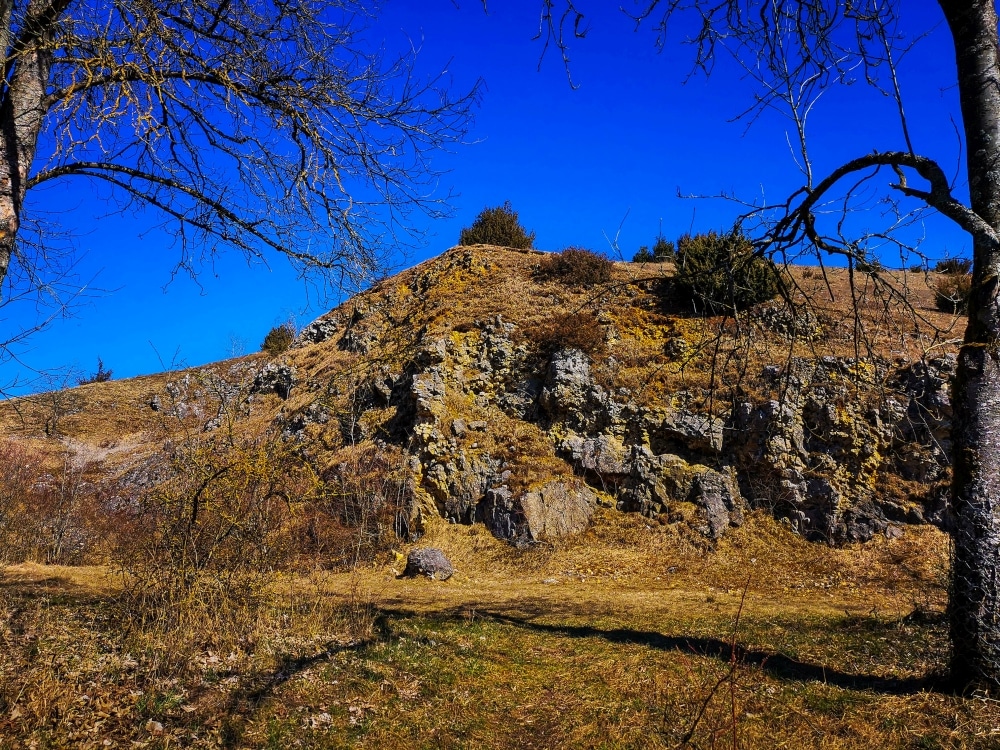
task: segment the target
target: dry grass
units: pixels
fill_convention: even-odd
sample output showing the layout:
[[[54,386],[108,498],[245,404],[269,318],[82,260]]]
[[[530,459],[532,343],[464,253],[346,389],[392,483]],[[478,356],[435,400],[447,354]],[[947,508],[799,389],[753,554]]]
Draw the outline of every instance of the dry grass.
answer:
[[[459,572],[447,583],[395,578],[392,559],[349,573],[274,578],[272,596],[231,620],[225,635],[195,624],[182,640],[122,627],[114,595],[116,582],[98,568],[7,568],[0,591],[0,702],[0,746],[85,747],[115,746],[456,748],[591,747],[987,748],[997,746],[1000,706],[983,696],[958,697],[939,689],[937,680],[946,663],[943,578],[947,554],[946,538],[930,528],[840,551],[804,542],[770,519],[756,516],[709,553],[674,527],[649,526],[643,519],[605,511],[592,531],[573,541],[519,553],[476,528],[434,523],[421,543],[439,546],[449,554]]]

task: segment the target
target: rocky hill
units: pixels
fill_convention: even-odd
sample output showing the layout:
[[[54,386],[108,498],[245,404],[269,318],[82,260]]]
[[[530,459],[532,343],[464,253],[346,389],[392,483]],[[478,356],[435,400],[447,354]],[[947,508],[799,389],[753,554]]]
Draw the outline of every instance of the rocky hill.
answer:
[[[890,272],[852,278],[846,269],[792,268],[788,273],[789,295],[732,316],[706,316],[686,308],[674,293],[670,264],[615,264],[611,280],[594,284],[545,271],[546,253],[474,246],[458,247],[374,286],[306,327],[291,350],[272,360],[261,354],[182,372],[87,386],[0,403],[0,419],[8,436],[56,461],[61,454],[85,458],[95,481],[115,480],[118,496],[162,481],[172,471],[168,459],[184,441],[213,441],[220,451],[269,434],[266,453],[291,450],[325,483],[350,483],[381,499],[380,521],[412,541],[433,517],[461,524],[483,523],[496,536],[522,546],[578,533],[590,524],[598,503],[681,527],[710,545],[753,509],[764,509],[810,539],[839,543],[903,534],[907,523],[947,524],[949,380],[954,368],[954,338],[963,321],[933,310],[933,274]]]

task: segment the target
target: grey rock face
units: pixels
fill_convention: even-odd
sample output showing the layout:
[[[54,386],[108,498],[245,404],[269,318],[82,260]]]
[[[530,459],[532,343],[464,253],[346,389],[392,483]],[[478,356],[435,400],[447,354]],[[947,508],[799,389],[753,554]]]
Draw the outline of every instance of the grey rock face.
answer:
[[[576,432],[591,435],[602,432],[620,411],[620,407],[611,400],[608,393],[593,381],[588,356],[575,348],[556,352],[551,358],[544,386],[540,394],[540,404],[551,421],[561,423]]]
[[[436,413],[436,407],[443,401],[445,394],[445,374],[442,367],[435,367],[414,376],[412,383],[412,393],[418,419],[433,420]]]
[[[823,333],[823,325],[817,316],[809,310],[791,308],[783,302],[776,301],[754,307],[754,322],[761,327],[783,335],[791,339],[810,341],[819,339]]]
[[[668,443],[673,442],[681,443],[688,449],[721,453],[723,446],[724,420],[718,418],[694,413],[681,409],[672,409],[664,412],[657,412],[644,415],[643,424],[652,442]]]
[[[327,409],[318,401],[314,401],[305,408],[294,413],[288,417],[280,421],[283,427],[282,432],[286,437],[301,436],[308,425],[313,424],[327,424],[331,418]]]
[[[340,321],[338,317],[333,315],[323,317],[311,323],[302,329],[298,337],[299,345],[319,343],[332,339],[337,335],[340,325]]]
[[[896,443],[892,456],[894,468],[905,478],[930,483],[941,480],[949,463],[951,448],[951,419],[950,384],[958,363],[953,354],[916,363],[898,373],[896,384],[902,392],[901,400],[893,403],[896,408],[889,418],[897,426]]]
[[[295,372],[294,368],[282,363],[268,362],[256,375],[250,390],[254,394],[274,393],[284,399],[289,397],[294,382]]]
[[[347,322],[345,329],[338,342],[338,346],[343,350],[355,353],[365,354],[369,352],[377,340],[377,334],[374,330],[368,329],[361,323],[372,314],[371,308],[363,304],[358,304],[354,308],[351,316]]]
[[[597,495],[581,481],[554,481],[524,493],[510,490],[518,484],[517,442],[497,432],[519,422],[548,434],[557,456],[567,461],[586,483],[611,496],[619,509],[659,519],[683,520],[713,540],[742,523],[747,507],[765,508],[805,536],[834,543],[865,540],[894,524],[926,520],[947,524],[947,503],[929,487],[926,504],[881,492],[880,473],[890,469],[907,481],[939,482],[947,471],[949,405],[948,388],[955,358],[943,357],[891,370],[886,362],[858,362],[845,358],[798,359],[765,368],[760,381],[779,395],[772,400],[747,401],[709,415],[698,409],[704,395],[696,391],[672,394],[665,404],[637,406],[631,391],[596,382],[588,356],[574,349],[556,351],[541,372],[510,324],[497,316],[433,340],[424,340],[405,373],[378,373],[371,382],[372,405],[400,408],[399,430],[409,441],[420,507],[457,523],[483,522],[499,537],[520,545],[580,531],[590,523]],[[820,321],[785,317],[778,311],[759,323],[797,338],[807,338]],[[366,311],[357,309],[346,331],[367,337]],[[890,391],[881,399],[858,396]]]
[[[708,468],[694,476],[689,500],[699,507],[701,516],[705,522],[700,531],[713,540],[719,539],[730,526],[741,526],[743,521],[742,503],[729,477]]]
[[[732,471],[721,472],[702,465],[688,463],[680,457],[669,454],[654,455],[646,448],[635,448],[631,462],[631,473],[619,494],[619,510],[638,512],[651,518],[673,513],[681,501],[696,506],[696,528],[711,539],[718,540],[730,526],[740,526],[743,522],[743,501]]]
[[[527,528],[527,532],[533,541],[542,541],[546,539],[556,539],[581,533],[591,524],[597,496],[582,482],[553,481],[536,490],[525,493],[520,497],[521,507]]]
[[[402,575],[408,577],[426,576],[432,580],[444,581],[453,576],[454,570],[452,564],[442,550],[435,548],[418,548],[408,552],[407,563]]]
[[[520,546],[550,539],[556,539],[582,532],[591,524],[597,497],[586,485],[578,481],[556,481],[550,482],[536,490],[522,493],[516,497],[507,486],[491,487],[480,506],[481,519],[494,535]]]
[[[614,476],[627,474],[629,470],[628,451],[617,438],[611,435],[602,434],[592,438],[573,435],[563,440],[561,446],[564,452],[569,454],[574,464],[589,472],[594,472],[603,476]]]
[[[728,448],[745,484],[752,487],[751,503],[788,518],[795,530],[810,538],[835,543],[866,540],[885,531],[891,519],[931,517],[932,493],[927,496],[927,511],[901,508],[880,493],[880,473],[892,469],[904,479],[933,482],[946,471],[950,412],[947,397],[948,382],[954,369],[954,357],[909,365],[891,375],[887,364],[826,356],[817,361],[793,360],[787,368],[769,368],[768,378],[784,387],[784,399],[759,405],[741,404],[734,410]],[[885,387],[896,392],[871,400]]]
[[[498,486],[488,490],[479,508],[480,519],[497,538],[509,541],[518,546],[530,543],[531,539],[525,536],[525,526],[523,514],[510,489],[506,486]]]

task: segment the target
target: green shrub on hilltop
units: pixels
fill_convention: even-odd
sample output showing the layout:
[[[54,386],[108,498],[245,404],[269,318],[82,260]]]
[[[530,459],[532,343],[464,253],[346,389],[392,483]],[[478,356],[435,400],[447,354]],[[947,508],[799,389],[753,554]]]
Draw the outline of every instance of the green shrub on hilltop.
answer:
[[[637,252],[633,257],[632,262],[639,263],[661,263],[673,260],[675,253],[675,244],[661,235],[656,238],[651,250],[648,246],[641,246]]]
[[[528,233],[520,223],[518,214],[507,200],[503,205],[492,208],[487,207],[478,215],[470,227],[464,228],[460,231],[459,245],[487,244],[518,249],[532,249],[535,236],[534,232]]]
[[[276,356],[285,352],[291,347],[295,340],[297,333],[295,324],[291,321],[287,321],[271,329],[265,337],[261,345],[261,351],[265,352],[270,355]]]
[[[711,231],[704,234],[683,236],[677,241],[675,286],[679,292],[693,302],[698,309],[713,313],[730,312],[744,309],[772,298],[779,292],[779,273],[773,261],[755,254],[753,244],[738,230],[724,235]]]

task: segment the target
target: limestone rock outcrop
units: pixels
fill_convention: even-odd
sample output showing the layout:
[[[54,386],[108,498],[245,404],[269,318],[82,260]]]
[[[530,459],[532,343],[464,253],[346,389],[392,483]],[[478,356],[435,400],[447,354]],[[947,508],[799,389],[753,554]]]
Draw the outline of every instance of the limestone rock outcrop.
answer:
[[[906,523],[932,522],[946,527],[950,410],[948,387],[956,362],[953,354],[917,361],[849,358],[841,356],[786,356],[744,373],[754,387],[718,399],[697,383],[649,397],[642,382],[621,383],[616,376],[616,355],[595,355],[576,348],[540,348],[532,343],[540,324],[521,309],[510,315],[478,310],[489,301],[470,293],[470,284],[492,285],[497,266],[485,259],[486,249],[457,249],[420,267],[404,284],[350,303],[303,329],[298,346],[331,345],[361,361],[383,361],[386,346],[401,354],[396,364],[371,367],[352,392],[349,420],[321,399],[283,417],[292,431],[339,423],[344,443],[378,439],[399,446],[409,458],[415,515],[437,514],[455,524],[483,523],[497,536],[520,546],[581,532],[592,521],[595,505],[603,504],[665,523],[685,523],[713,541],[743,523],[748,510],[764,509],[810,539],[836,543],[862,541]],[[695,323],[660,318],[661,331],[641,321],[642,292],[624,287],[617,315],[594,314],[607,343],[626,341],[626,323],[660,343],[648,373],[701,356],[689,333]],[[818,346],[837,329],[822,314],[790,311],[771,301],[750,317],[755,335]],[[439,328],[423,323],[402,335],[400,327],[416,311],[434,310]],[[436,289],[463,290],[447,299],[466,305],[461,314],[434,301]],[[289,379],[284,372],[270,375],[280,396]],[[392,294],[409,299],[409,312],[400,312]],[[385,414],[381,422],[364,414]]]

